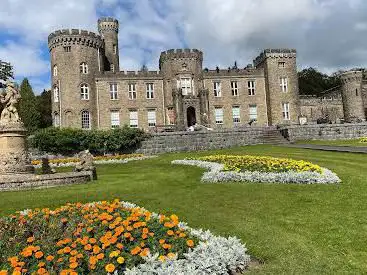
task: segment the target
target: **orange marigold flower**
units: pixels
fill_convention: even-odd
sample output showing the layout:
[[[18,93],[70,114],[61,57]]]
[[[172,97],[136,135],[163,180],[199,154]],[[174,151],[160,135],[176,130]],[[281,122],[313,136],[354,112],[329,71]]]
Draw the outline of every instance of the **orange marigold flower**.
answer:
[[[13,275],[21,275],[21,271],[17,270],[14,270],[12,274]]]
[[[50,255],[49,254],[46,258],[47,261],[52,261],[54,258],[54,256]]]
[[[74,256],[78,254],[78,251],[76,250],[72,250],[70,253],[70,255]]]
[[[179,237],[182,238],[186,237],[186,234],[185,233],[181,233],[180,232]]]
[[[35,238],[33,236],[28,238],[27,239],[27,243],[30,243],[34,242]]]
[[[133,255],[137,255],[141,250],[142,249],[138,246],[136,247],[129,252]]]
[[[91,265],[96,265],[96,264],[98,261],[97,257],[95,256],[91,256],[89,259],[90,266]]]
[[[67,246],[67,248],[66,246],[63,250],[64,253],[70,253],[71,252],[71,248]]]
[[[118,257],[117,260],[117,261],[119,264],[123,264],[125,261],[126,260],[122,257]]]
[[[165,240],[164,239],[160,239],[159,242],[160,244],[164,244],[165,242]]]
[[[102,249],[98,246],[97,245],[93,246],[93,252],[94,254],[98,254],[101,250]]]
[[[192,247],[194,246],[194,242],[190,239],[186,241],[187,246]]]
[[[63,223],[67,223],[68,219],[66,218],[62,218],[61,221]]]
[[[48,274],[47,270],[45,268],[41,268],[37,270],[37,274]]]
[[[77,262],[73,262],[71,263],[70,263],[69,267],[73,269],[76,269],[74,268],[78,267],[78,263]]]
[[[104,254],[102,253],[101,253],[97,255],[97,259],[100,260],[104,258]]]
[[[46,264],[44,262],[40,262],[38,265],[38,267],[44,267]]]
[[[118,249],[123,249],[124,247],[125,246],[121,243],[117,243],[116,246]]]
[[[174,235],[174,231],[170,230],[168,230],[167,233],[167,235],[172,236]]]
[[[131,237],[131,233],[126,232],[128,233],[124,233],[124,237],[127,238]]]
[[[88,244],[84,246],[84,250],[87,250],[88,251],[92,249],[92,245],[90,244]]]
[[[83,258],[83,255],[80,253],[75,256],[79,259]]]
[[[39,251],[35,253],[35,257],[38,259],[42,258],[44,254],[42,253],[44,252]]]
[[[174,259],[176,256],[176,254],[171,252],[167,254],[167,257],[171,259]]]
[[[8,275],[8,271],[6,270],[1,270],[0,273],[0,275]]]
[[[166,243],[161,246],[165,249],[171,249],[172,245],[168,244],[167,245]]]
[[[90,244],[94,244],[98,241],[94,238],[90,238],[89,241]]]
[[[149,233],[149,229],[145,227],[145,228],[142,229],[143,234],[148,234]]]
[[[110,273],[114,272],[115,268],[116,267],[112,264],[108,264],[105,266],[105,270]]]
[[[69,260],[70,264],[71,263],[77,262],[77,258],[75,257],[70,257]]]
[[[148,238],[148,235],[146,234],[142,234],[142,239],[144,239],[144,240]]]

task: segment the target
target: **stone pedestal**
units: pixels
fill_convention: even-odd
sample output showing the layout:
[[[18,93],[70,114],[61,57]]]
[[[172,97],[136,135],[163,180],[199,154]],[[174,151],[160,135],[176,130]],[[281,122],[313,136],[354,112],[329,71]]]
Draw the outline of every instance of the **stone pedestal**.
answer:
[[[26,130],[21,122],[12,124],[0,125],[0,175],[13,174],[29,174],[34,172],[34,169],[29,158],[26,141]]]

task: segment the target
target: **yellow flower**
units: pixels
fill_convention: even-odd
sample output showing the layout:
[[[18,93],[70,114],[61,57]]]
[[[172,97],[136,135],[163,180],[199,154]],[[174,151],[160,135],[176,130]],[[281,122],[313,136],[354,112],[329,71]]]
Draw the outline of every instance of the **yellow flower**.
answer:
[[[118,257],[117,260],[117,261],[119,264],[123,264],[125,261],[126,260],[122,257]]]
[[[114,272],[115,268],[116,267],[112,264],[108,264],[105,266],[105,270],[110,273]]]

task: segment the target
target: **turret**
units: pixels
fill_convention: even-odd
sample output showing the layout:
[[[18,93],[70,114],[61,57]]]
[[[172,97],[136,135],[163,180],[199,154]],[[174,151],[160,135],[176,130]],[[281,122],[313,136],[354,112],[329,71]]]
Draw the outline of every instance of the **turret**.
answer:
[[[52,115],[54,122],[54,126],[90,129],[96,125],[96,101],[94,76],[100,70],[101,64],[100,51],[103,51],[103,42],[100,36],[92,32],[76,29],[57,30],[48,36],[48,45],[51,57],[52,110]]]
[[[118,36],[119,26],[118,20],[110,17],[103,17],[98,20],[98,30],[100,34],[104,41],[104,53],[105,57],[104,68],[105,71],[112,71],[116,72],[120,71],[119,64]]]
[[[344,118],[346,122],[352,122],[365,121],[366,117],[365,116],[363,101],[362,92],[362,85],[363,71],[352,70],[341,74],[340,76],[342,83],[342,93],[344,114]]]
[[[265,49],[254,61],[254,66],[258,68],[263,68],[265,73],[266,85],[267,112],[269,124],[271,125],[288,124],[298,124],[300,112],[298,80],[296,60],[296,50],[292,49]]]

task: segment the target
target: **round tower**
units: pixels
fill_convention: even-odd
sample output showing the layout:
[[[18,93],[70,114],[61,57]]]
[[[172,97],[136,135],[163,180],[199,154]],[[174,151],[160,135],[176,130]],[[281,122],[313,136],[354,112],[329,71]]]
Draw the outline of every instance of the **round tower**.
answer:
[[[361,71],[351,70],[340,75],[342,83],[342,95],[344,114],[344,120],[349,123],[361,121],[365,121],[365,117],[363,101],[362,92],[362,82],[363,72]]]
[[[96,73],[101,70],[102,60],[100,53],[103,49],[103,42],[100,36],[92,32],[75,29],[69,30],[57,30],[48,36],[48,45],[51,57],[52,109],[52,114],[55,126],[81,128],[90,129],[95,127],[97,118],[96,111],[96,90],[94,78]]]
[[[98,30],[100,34],[104,41],[104,46],[105,62],[104,66],[105,71],[112,71],[117,72],[120,70],[119,66],[118,33],[119,29],[119,25],[118,20],[110,17],[103,17],[98,20]]]

